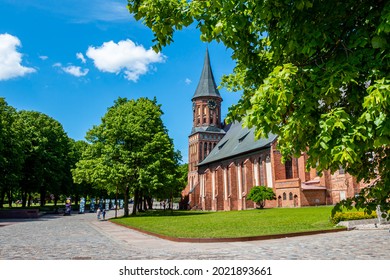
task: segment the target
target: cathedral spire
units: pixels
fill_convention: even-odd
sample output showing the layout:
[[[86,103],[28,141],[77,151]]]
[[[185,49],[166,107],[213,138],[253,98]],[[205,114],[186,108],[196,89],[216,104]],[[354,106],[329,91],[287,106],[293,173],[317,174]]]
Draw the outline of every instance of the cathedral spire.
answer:
[[[206,51],[203,68],[199,82],[196,90],[194,95],[192,99],[199,97],[217,97],[221,98],[221,97],[217,88],[215,81],[210,64],[210,60],[208,50],[206,47]]]

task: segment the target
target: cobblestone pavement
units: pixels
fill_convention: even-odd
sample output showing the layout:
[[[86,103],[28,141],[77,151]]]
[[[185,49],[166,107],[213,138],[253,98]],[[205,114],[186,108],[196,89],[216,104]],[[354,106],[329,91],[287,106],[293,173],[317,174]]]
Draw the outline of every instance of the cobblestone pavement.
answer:
[[[7,260],[21,259],[26,260],[49,260],[56,259],[60,260],[79,259],[106,260],[139,260],[150,259],[166,260],[179,259],[222,260],[226,259],[233,260],[338,260],[390,260],[390,235],[389,228],[367,228],[357,230],[261,241],[214,243],[187,243],[167,241],[131,230],[106,221],[97,221],[95,213],[87,213],[83,214],[75,214],[71,216],[47,215],[35,220],[0,220],[0,259]],[[112,217],[115,212],[109,210],[108,217]]]

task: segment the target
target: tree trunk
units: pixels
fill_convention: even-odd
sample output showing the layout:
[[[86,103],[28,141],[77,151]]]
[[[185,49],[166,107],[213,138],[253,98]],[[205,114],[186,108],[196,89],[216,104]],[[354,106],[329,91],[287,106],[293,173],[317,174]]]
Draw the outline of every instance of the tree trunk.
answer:
[[[148,210],[147,204],[147,200],[145,196],[143,199],[143,209],[144,211]]]
[[[116,187],[116,191],[115,202],[115,218],[117,218],[118,204],[118,187]]]
[[[138,194],[138,201],[137,206],[138,212],[142,212],[144,210],[143,205],[143,195],[140,191]]]
[[[265,201],[260,201],[259,203],[260,209],[263,209],[265,205]]]
[[[124,192],[124,216],[127,217],[129,216],[129,207],[128,203],[129,199],[129,188],[127,185]]]
[[[30,207],[31,205],[31,193],[28,194],[28,199],[27,206]]]
[[[137,189],[135,189],[134,194],[134,201],[132,214],[133,216],[136,215],[137,211],[137,207],[139,200],[139,190]]]
[[[153,201],[152,197],[148,196],[147,198],[146,196],[146,200],[148,205],[148,209],[151,209],[152,211],[153,207]]]
[[[12,191],[10,190],[7,191],[8,203],[9,207],[12,208]]]
[[[22,207],[25,208],[26,207],[27,197],[27,192],[23,192],[22,197]]]
[[[2,205],[4,204],[5,190],[3,189],[1,189],[0,196],[0,208],[1,208],[5,207]]]
[[[173,213],[173,194],[171,191],[170,201],[170,205],[171,213]]]
[[[40,205],[41,207],[45,206],[45,197],[46,193],[45,190],[41,189],[40,196]]]

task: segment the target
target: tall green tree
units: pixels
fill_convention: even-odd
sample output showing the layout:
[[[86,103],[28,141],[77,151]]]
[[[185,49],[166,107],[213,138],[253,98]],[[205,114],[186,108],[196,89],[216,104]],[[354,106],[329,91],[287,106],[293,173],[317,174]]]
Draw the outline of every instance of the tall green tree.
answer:
[[[18,126],[18,115],[16,111],[13,107],[8,105],[4,98],[0,98],[0,174],[1,178],[0,183],[0,208],[3,207],[5,197],[7,197],[9,206],[12,207],[12,194],[17,191],[22,174],[22,165],[24,160],[24,156],[21,145],[21,132]]]
[[[76,141],[72,139],[69,139],[69,143],[70,147],[68,156],[69,172],[76,168],[76,164],[81,160],[83,152],[87,149],[88,143],[82,140]],[[92,185],[85,182],[74,183],[72,174],[70,174],[70,180],[69,184],[70,188],[69,193],[74,199],[76,205],[81,197],[86,197],[94,193],[93,188],[92,190]]]
[[[173,202],[175,198],[181,197],[181,191],[186,187],[187,181],[188,168],[187,164],[181,164],[182,158],[180,151],[173,152],[173,143],[166,145],[166,147],[172,147],[172,148],[166,158],[169,158],[169,161],[165,160],[160,156],[161,159],[158,160],[160,163],[158,167],[154,172],[159,178],[160,186],[153,189],[152,196],[157,199],[162,200],[168,199],[170,203],[169,207],[173,210]]]
[[[23,169],[23,177],[21,181],[22,201],[24,206],[26,206],[26,201],[30,202],[31,193],[38,192],[40,196],[40,204],[44,207],[47,194],[53,194],[57,197],[61,194],[66,193],[69,182],[70,170],[68,157],[69,153],[69,139],[60,123],[52,118],[42,113],[33,111],[20,111],[19,113],[23,138],[23,150],[25,157]]]
[[[255,127],[257,138],[273,133],[278,135],[279,148],[284,157],[299,156],[303,151],[308,153],[308,168],[313,167],[320,171],[328,169],[333,172],[342,166],[349,173],[371,185],[357,198],[344,202],[348,207],[354,201],[358,207],[366,207],[370,212],[379,204],[383,211],[389,210],[390,186],[390,151],[389,147],[390,139],[390,72],[389,40],[390,26],[390,0],[294,0],[290,1],[282,0],[265,1],[259,0],[199,0],[187,1],[165,0],[128,0],[128,8],[137,20],[142,20],[154,33],[155,51],[173,42],[173,33],[194,23],[201,32],[201,40],[221,42],[232,51],[232,57],[236,63],[234,73],[223,78],[223,83],[229,90],[242,91],[242,100],[230,108],[229,119],[243,120],[245,126]]]
[[[131,194],[134,198],[133,212],[134,216],[137,211],[137,207],[141,197],[153,195],[157,189],[165,187],[166,179],[163,171],[175,167],[173,144],[161,119],[163,113],[156,100],[150,100],[146,98],[142,98],[135,100],[128,100],[124,98],[118,98],[113,106],[109,108],[100,125],[94,127],[88,131],[86,138],[90,144],[82,155],[82,159],[77,163],[73,175],[76,182],[86,181],[100,187],[111,191],[118,189],[123,194],[125,201],[125,217],[129,214],[127,203]]]

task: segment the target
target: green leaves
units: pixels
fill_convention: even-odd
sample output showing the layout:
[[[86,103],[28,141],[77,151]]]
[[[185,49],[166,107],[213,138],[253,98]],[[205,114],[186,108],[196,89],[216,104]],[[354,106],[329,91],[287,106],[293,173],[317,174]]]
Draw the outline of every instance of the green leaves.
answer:
[[[103,117],[101,124],[92,128],[87,134],[87,138],[91,143],[84,152],[80,161],[76,164],[76,168],[73,172],[74,179],[78,182],[85,181],[94,185],[99,188],[103,188],[109,191],[118,188],[124,193],[129,190],[134,194],[146,194],[167,197],[168,190],[177,192],[177,177],[172,176],[177,174],[178,161],[173,146],[173,142],[169,137],[161,118],[163,112],[155,99],[140,98],[136,100],[128,100],[120,97]],[[180,185],[181,190],[184,185]]]
[[[260,208],[263,208],[265,205],[265,201],[268,200],[275,200],[276,198],[276,196],[274,192],[273,193],[273,189],[265,186],[254,186],[250,191],[247,197],[247,199],[259,204]]]
[[[264,81],[262,85],[257,90],[250,100],[249,108],[246,112],[246,116],[243,123],[247,126],[256,123],[256,137],[260,138],[265,136],[271,132],[276,133],[280,132],[279,127],[285,117],[289,112],[294,96],[294,78],[297,72],[297,68],[291,64],[285,64],[283,67],[279,66],[274,69]]]
[[[379,36],[374,36],[371,41],[372,45],[373,48],[376,49],[383,49],[387,47],[387,41],[385,37]]]
[[[389,118],[390,98],[389,94],[390,90],[390,80],[383,78],[383,79],[375,81],[367,90],[368,95],[365,98],[363,104],[363,112],[359,120],[360,122],[364,124],[370,129],[371,137],[375,137],[375,138],[372,144],[378,148],[384,145],[390,145],[390,122]]]
[[[4,98],[0,98],[0,175],[2,179],[0,181],[0,194],[10,193],[18,189],[22,174],[22,167],[25,156],[22,145],[23,141],[23,132],[19,124],[20,124],[16,110],[12,107],[8,105]],[[3,197],[0,197],[0,208],[3,208]]]
[[[227,0],[205,1],[142,0],[129,2],[130,9],[154,31],[159,48],[171,42],[174,31],[196,20],[203,40],[221,42],[232,51],[232,58],[237,63],[233,73],[223,79],[223,85],[232,90],[242,92],[241,100],[230,108],[228,120],[244,120],[245,126],[256,127],[256,137],[264,137],[271,133],[278,134],[278,147],[284,157],[308,152],[308,166],[320,171],[328,168],[333,172],[341,165],[351,174],[366,181],[379,176],[386,186],[390,186],[390,179],[385,174],[389,168],[388,159],[390,125],[389,110],[390,58],[388,36],[390,29],[390,1],[360,1],[352,0],[338,1],[334,0],[320,1],[305,0],[293,1],[276,0],[272,1],[244,0],[235,1]],[[385,188],[386,196],[390,199],[390,190]],[[374,195],[379,194],[372,188]],[[366,192],[366,197],[372,193]]]
[[[41,196],[41,204],[44,205],[45,201],[46,191],[56,195],[68,192],[64,187],[70,187],[71,182],[69,154],[70,150],[70,141],[63,128],[59,122],[44,114],[32,111],[19,111],[20,120],[20,124],[22,128],[25,139],[23,146],[25,154],[25,158],[23,170],[22,187],[22,191],[27,193],[32,192],[40,192]]]

